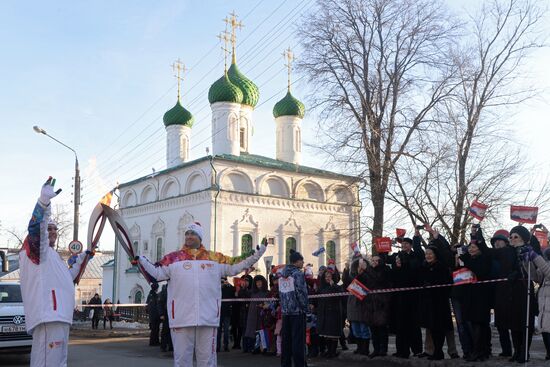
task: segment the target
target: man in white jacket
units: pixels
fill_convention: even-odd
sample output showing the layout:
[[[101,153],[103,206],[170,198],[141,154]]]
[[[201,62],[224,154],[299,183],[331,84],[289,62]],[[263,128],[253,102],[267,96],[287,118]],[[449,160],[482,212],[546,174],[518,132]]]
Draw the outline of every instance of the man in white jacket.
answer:
[[[55,222],[50,219],[51,213],[50,200],[61,192],[61,189],[54,191],[55,180],[50,177],[42,187],[40,197],[34,209],[28,228],[28,234],[19,255],[21,286],[24,307],[27,332],[33,336],[31,356],[31,367],[67,367],[67,353],[69,332],[75,303],[74,298],[75,293],[73,281],[80,269],[85,253],[80,254],[70,270],[54,248],[57,238],[57,227]]]
[[[224,276],[233,276],[248,268],[257,262],[266,250],[267,239],[263,240],[255,253],[245,254],[238,258],[227,257],[220,253],[206,250],[202,244],[203,230],[199,223],[191,223],[185,231],[185,243],[181,250],[170,253],[154,265],[146,258],[142,256],[136,256],[136,260],[143,266],[146,271],[159,281],[168,280],[168,292],[167,303],[169,323],[174,349],[174,367],[193,367],[193,354],[195,353],[198,367],[213,367],[217,365],[216,354],[216,340],[220,317],[221,295],[220,279]]]

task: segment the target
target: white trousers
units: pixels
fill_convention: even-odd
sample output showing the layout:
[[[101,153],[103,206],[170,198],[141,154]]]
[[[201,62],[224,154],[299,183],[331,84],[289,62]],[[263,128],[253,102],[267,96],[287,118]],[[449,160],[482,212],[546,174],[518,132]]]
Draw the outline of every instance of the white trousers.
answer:
[[[31,358],[30,367],[67,367],[67,356],[70,324],[62,322],[49,322],[39,324],[33,329],[32,334],[33,338],[32,343]]]
[[[216,344],[217,331],[217,327],[200,326],[196,327],[189,327],[175,328],[171,329],[171,334],[174,351],[174,367],[193,367],[193,357],[195,353],[197,363],[197,367],[213,367],[217,366]]]

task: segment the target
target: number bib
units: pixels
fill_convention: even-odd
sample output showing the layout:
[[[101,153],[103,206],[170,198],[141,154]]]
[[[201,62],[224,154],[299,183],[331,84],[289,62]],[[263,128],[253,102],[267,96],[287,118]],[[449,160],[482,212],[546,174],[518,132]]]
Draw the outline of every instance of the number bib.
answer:
[[[290,277],[286,278],[280,278],[279,281],[279,292],[282,293],[287,293],[295,291],[294,283],[294,279],[293,277]]]

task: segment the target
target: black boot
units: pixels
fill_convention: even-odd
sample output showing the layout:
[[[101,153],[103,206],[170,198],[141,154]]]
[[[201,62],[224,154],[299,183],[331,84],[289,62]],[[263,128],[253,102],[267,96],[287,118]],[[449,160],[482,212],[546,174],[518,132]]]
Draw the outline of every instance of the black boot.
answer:
[[[370,353],[370,339],[363,339],[363,343],[364,347],[363,352],[360,354],[368,356]]]
[[[347,345],[347,342],[345,336],[341,336],[339,340],[340,341],[341,349],[344,351],[349,349]]]
[[[356,343],[357,347],[355,351],[352,353],[357,354],[362,354],[364,347],[363,339],[356,338]]]

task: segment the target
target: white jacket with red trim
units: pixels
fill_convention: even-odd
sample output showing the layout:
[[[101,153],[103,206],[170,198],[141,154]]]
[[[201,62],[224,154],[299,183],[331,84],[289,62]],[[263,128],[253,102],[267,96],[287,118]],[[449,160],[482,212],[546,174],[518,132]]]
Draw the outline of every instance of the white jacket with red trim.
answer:
[[[209,252],[209,258],[200,260],[178,257],[179,251],[168,255],[160,262],[154,265],[145,257],[140,256],[139,261],[146,271],[159,281],[168,280],[167,297],[167,305],[170,328],[203,326],[218,327],[220,318],[221,294],[221,277],[235,275],[250,267],[258,261],[267,248],[261,244],[260,250],[240,262],[234,264],[220,263],[228,258],[218,253]]]
[[[75,305],[75,290],[73,280],[79,272],[81,264],[85,257],[85,253],[80,254],[75,264],[70,270],[67,264],[53,248],[49,246],[47,227],[50,215],[50,206],[46,207],[37,202],[29,226],[29,233],[25,241],[23,248],[19,253],[20,277],[21,288],[24,306],[27,333],[32,334],[33,329],[40,323],[53,322],[64,322],[72,325],[73,314]]]

